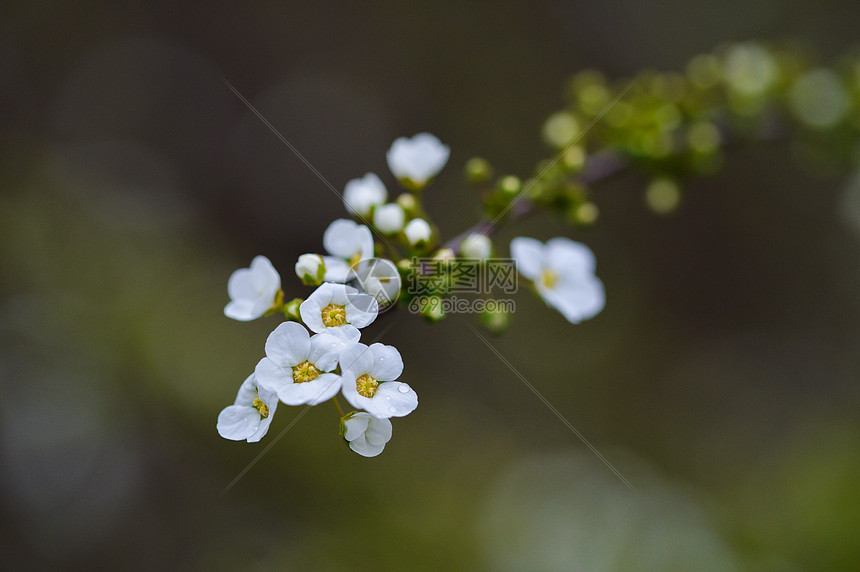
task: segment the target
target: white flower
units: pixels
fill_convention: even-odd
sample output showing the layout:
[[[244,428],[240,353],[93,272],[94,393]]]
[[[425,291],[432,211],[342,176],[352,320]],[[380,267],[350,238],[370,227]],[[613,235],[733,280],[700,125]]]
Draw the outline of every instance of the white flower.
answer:
[[[255,379],[255,374],[251,374],[241,385],[233,405],[227,407],[220,412],[217,422],[217,430],[222,437],[232,440],[247,440],[247,442],[257,442],[267,433],[278,404],[278,399],[275,392],[259,387]]]
[[[342,429],[343,436],[353,451],[365,457],[373,457],[379,455],[383,450],[386,443],[392,438],[392,425],[388,419],[379,419],[364,412],[357,412],[346,417],[343,422]]]
[[[347,219],[337,219],[330,224],[323,235],[323,245],[325,249],[331,256],[323,257],[326,268],[325,281],[332,282],[342,282],[346,281],[351,266],[363,259],[373,257],[374,247],[372,233],[368,227]]]
[[[558,310],[569,322],[576,323],[594,316],[602,310],[605,304],[605,297],[602,282],[594,275],[595,259],[591,250],[584,245],[563,237],[551,239],[545,245],[536,239],[518,236],[511,241],[511,255],[515,260],[520,273],[534,282],[535,287],[540,295],[548,305]]]
[[[401,417],[410,413],[418,406],[418,397],[408,384],[396,381],[403,369],[403,363],[400,354],[394,347],[376,343],[369,347],[363,344],[357,343],[340,353],[340,362],[342,370],[343,394],[349,403],[357,408],[363,409],[373,416],[379,418]]]
[[[339,375],[328,373],[336,367],[339,353],[351,345],[342,338],[329,334],[319,334],[311,337],[303,326],[295,322],[283,322],[269,336],[266,342],[266,356],[256,366],[255,373],[259,386],[276,393],[278,398],[288,405],[310,404],[315,405],[331,398],[340,390],[341,382]]]
[[[378,314],[378,304],[374,297],[367,294],[360,293],[357,289],[341,284],[325,282],[312,293],[300,306],[300,313],[302,320],[309,329],[317,333],[326,332],[338,334],[349,340],[357,341],[360,334],[356,329],[365,327],[374,321]]]
[[[377,175],[373,173],[368,173],[362,178],[351,179],[345,186],[343,197],[345,206],[348,212],[354,215],[365,217],[369,215],[372,207],[384,204],[387,198],[387,191],[384,185]]]
[[[228,294],[232,300],[224,307],[224,312],[227,317],[242,321],[250,321],[263,315],[276,304],[276,300],[281,286],[280,276],[266,256],[256,256],[252,261],[250,268],[244,268],[234,271],[228,281]]]
[[[305,285],[319,285],[323,281],[326,271],[326,267],[322,257],[317,254],[304,254],[299,257],[295,267],[296,274],[302,281]]]
[[[373,224],[378,230],[384,234],[393,234],[403,230],[405,219],[405,214],[404,210],[399,204],[393,203],[389,203],[375,209],[373,217]]]
[[[439,173],[446,163],[450,154],[449,147],[441,143],[438,138],[428,133],[420,133],[410,139],[403,137],[396,139],[387,153],[387,162],[392,173],[406,186],[414,190],[423,188],[429,180]]]
[[[408,223],[404,229],[404,233],[407,239],[412,246],[429,241],[432,233],[431,228],[427,221],[421,218],[415,218]]]
[[[460,250],[460,254],[465,258],[470,258],[484,260],[490,256],[492,249],[492,242],[485,234],[471,234],[461,241]]]

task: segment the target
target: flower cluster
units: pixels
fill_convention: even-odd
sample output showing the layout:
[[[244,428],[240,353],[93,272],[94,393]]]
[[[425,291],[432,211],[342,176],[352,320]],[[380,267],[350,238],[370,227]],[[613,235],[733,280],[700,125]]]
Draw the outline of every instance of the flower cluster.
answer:
[[[279,402],[289,405],[316,405],[334,398],[339,392],[354,407],[367,413],[352,412],[341,416],[341,431],[354,450],[365,456],[373,456],[380,453],[391,435],[390,417],[406,416],[418,406],[417,394],[408,384],[397,381],[403,369],[402,357],[394,347],[376,343],[369,346],[359,343],[360,329],[372,323],[378,315],[378,304],[373,297],[345,284],[324,282],[305,300],[298,305],[300,321],[284,321],[269,335],[265,345],[265,356],[258,363],[253,373],[241,385],[234,404],[225,408],[218,417],[217,428],[223,438],[256,442],[266,434]],[[258,256],[251,268],[238,270],[233,274],[255,285],[258,289],[246,291],[266,310],[279,310],[277,293],[262,298],[257,292],[266,292],[279,285],[280,278],[267,259]],[[225,309],[225,313],[237,304],[247,303],[249,299],[238,296]]]
[[[340,433],[353,451],[368,458],[379,454],[393,434],[390,418],[408,415],[418,406],[418,395],[409,385],[398,380],[404,368],[399,350],[380,343],[361,343],[361,329],[373,323],[381,312],[394,306],[404,291],[401,274],[418,255],[430,255],[432,260],[459,258],[484,265],[495,251],[490,235],[471,231],[453,247],[438,247],[436,232],[423,210],[420,193],[445,166],[451,151],[436,138],[424,132],[410,139],[398,138],[386,154],[389,168],[406,192],[389,204],[387,187],[375,173],[348,181],[343,194],[345,209],[358,220],[335,219],[322,234],[323,253],[304,253],[295,262],[295,273],[304,285],[317,287],[306,299],[285,300],[280,276],[266,256],[256,256],[249,267],[235,271],[228,281],[229,302],[223,311],[230,318],[245,321],[280,313],[286,318],[266,339],[265,354],[239,389],[235,402],[218,415],[217,430],[226,439],[257,442],[267,433],[278,404],[315,406],[332,399],[340,415]],[[593,316],[603,308],[604,300],[602,283],[594,275],[594,256],[587,247],[564,238],[551,239],[546,245],[532,238],[518,237],[511,244],[511,253],[522,276],[533,281],[536,292],[573,324]],[[428,305],[421,313],[432,322],[442,317],[440,306]],[[344,414],[338,399],[339,393],[355,410]]]
[[[288,318],[269,335],[265,345],[265,356],[258,362],[253,373],[243,382],[233,403],[218,415],[217,429],[222,438],[257,442],[267,433],[278,404],[314,406],[333,399],[340,413],[340,432],[353,451],[368,458],[379,454],[393,434],[389,418],[406,416],[418,406],[418,395],[408,384],[398,381],[404,366],[397,348],[379,343],[360,344],[360,329],[372,324],[382,309],[396,300],[401,285],[399,272],[391,260],[374,258],[375,245],[371,228],[382,236],[401,238],[407,246],[427,245],[433,234],[429,223],[418,215],[413,202],[405,199],[386,204],[388,192],[378,175],[371,173],[348,182],[344,190],[344,203],[348,212],[366,224],[347,219],[334,220],[322,235],[325,254],[305,253],[298,258],[294,271],[304,284],[318,287],[306,300],[296,299],[285,303],[279,274],[266,256],[256,256],[249,267],[235,271],[228,281],[229,302],[223,311],[230,318],[246,321],[281,312]],[[392,172],[409,192],[420,192],[446,164],[450,150],[430,134],[420,134],[411,139],[399,138],[386,155]],[[339,393],[357,410],[344,414],[336,398]]]

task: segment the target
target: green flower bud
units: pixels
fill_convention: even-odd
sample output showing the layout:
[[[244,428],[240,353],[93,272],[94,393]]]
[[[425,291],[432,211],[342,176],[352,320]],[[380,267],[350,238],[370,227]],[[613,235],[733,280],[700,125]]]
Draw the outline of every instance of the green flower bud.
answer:
[[[493,175],[493,170],[489,163],[484,159],[476,157],[471,159],[466,163],[465,172],[467,179],[470,184],[476,185],[485,184],[490,181]]]
[[[491,333],[497,335],[506,331],[510,324],[510,313],[497,309],[486,310],[480,314],[480,321],[482,326]]]

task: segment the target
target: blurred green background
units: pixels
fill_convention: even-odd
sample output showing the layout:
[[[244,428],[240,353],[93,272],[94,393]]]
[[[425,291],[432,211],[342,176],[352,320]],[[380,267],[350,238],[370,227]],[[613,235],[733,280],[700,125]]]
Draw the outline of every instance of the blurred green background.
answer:
[[[594,190],[602,218],[592,229],[572,229],[540,216],[498,235],[502,253],[513,236],[571,236],[594,249],[609,302],[599,317],[574,327],[527,292],[519,293],[512,328],[491,343],[639,490],[636,496],[574,436],[468,328],[473,317],[456,315],[432,327],[404,311],[386,314],[367,331],[400,349],[421,405],[414,414],[394,422],[394,437],[380,457],[365,460],[349,451],[337,434],[337,414],[328,404],[309,410],[227,494],[221,492],[302,410],[281,406],[266,439],[255,445],[222,440],[214,420],[256,363],[276,318],[241,324],[223,317],[227,277],[260,253],[274,261],[289,297],[308,294],[290,271],[299,253],[318,251],[327,222],[345,215],[341,202],[221,82],[228,79],[335,186],[374,170],[393,188],[383,155],[395,137],[429,130],[452,147],[450,163],[427,193],[427,207],[448,237],[475,222],[479,204],[462,180],[462,166],[476,154],[521,177],[550,152],[539,143],[542,120],[562,106],[563,81],[581,68],[598,68],[614,79],[645,69],[680,70],[690,58],[728,41],[792,39],[808,45],[826,63],[856,42],[860,5],[842,1],[638,2],[295,3],[5,2],[0,30],[0,381],[0,569],[582,570],[848,570],[860,568],[860,289],[860,177],[808,168],[787,144],[745,147],[730,153],[720,174],[690,184],[676,216],[658,218],[642,205],[643,179],[630,175]]]

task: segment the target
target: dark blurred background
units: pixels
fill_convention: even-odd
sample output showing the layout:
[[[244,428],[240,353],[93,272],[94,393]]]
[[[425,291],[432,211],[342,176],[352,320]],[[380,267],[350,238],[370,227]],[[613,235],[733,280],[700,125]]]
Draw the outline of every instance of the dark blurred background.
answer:
[[[860,177],[807,168],[787,143],[739,149],[727,155],[723,171],[688,186],[680,210],[671,218],[650,214],[641,199],[646,180],[630,175],[594,189],[602,219],[590,230],[567,228],[551,217],[537,217],[499,234],[497,246],[504,254],[512,236],[571,236],[594,249],[609,303],[599,317],[574,327],[527,292],[520,292],[511,330],[490,342],[634,485],[635,495],[469,330],[471,316],[456,316],[432,326],[403,311],[386,314],[367,331],[398,347],[422,403],[414,414],[394,422],[394,437],[380,457],[365,460],[347,449],[337,433],[337,414],[328,404],[312,409],[225,495],[222,491],[302,410],[280,407],[268,436],[256,446],[220,439],[214,420],[256,363],[276,318],[241,324],[223,317],[227,277],[258,253],[272,258],[289,297],[308,295],[291,271],[298,254],[320,250],[325,225],[344,214],[342,203],[222,82],[233,84],[336,188],[370,170],[394,189],[384,153],[396,137],[429,130],[452,147],[451,160],[427,194],[427,207],[447,237],[474,223],[480,206],[461,176],[466,159],[480,154],[508,173],[526,177],[549,152],[539,141],[543,119],[563,106],[563,82],[581,68],[596,68],[617,79],[645,69],[682,70],[689,59],[724,43],[749,39],[798,41],[826,64],[857,41],[860,5],[843,1],[669,2],[289,3],[5,2],[0,21],[0,380],[0,565],[1,569],[222,569],[751,570],[858,569],[860,565],[860,357]]]

